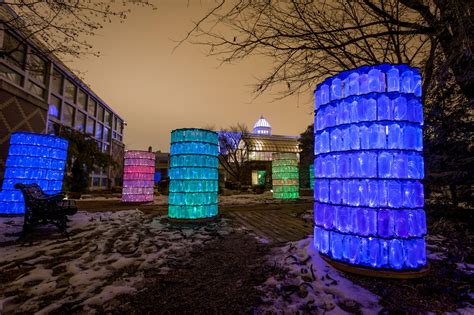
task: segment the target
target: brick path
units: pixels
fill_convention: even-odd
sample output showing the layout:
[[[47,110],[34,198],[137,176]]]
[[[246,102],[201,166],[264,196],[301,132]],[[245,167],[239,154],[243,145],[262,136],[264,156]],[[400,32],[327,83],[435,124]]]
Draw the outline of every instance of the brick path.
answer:
[[[236,223],[241,225],[250,230],[256,235],[274,243],[300,240],[306,236],[312,234],[312,218],[304,219],[300,217],[305,211],[313,208],[313,203],[309,200],[299,200],[292,202],[281,201],[269,204],[260,204],[219,206],[219,211],[224,217],[232,219]],[[118,200],[103,200],[89,201],[86,200],[77,202],[80,210],[95,212],[100,211],[114,211],[139,208],[138,209],[150,215],[165,215],[167,211],[167,205],[129,205],[123,204]]]

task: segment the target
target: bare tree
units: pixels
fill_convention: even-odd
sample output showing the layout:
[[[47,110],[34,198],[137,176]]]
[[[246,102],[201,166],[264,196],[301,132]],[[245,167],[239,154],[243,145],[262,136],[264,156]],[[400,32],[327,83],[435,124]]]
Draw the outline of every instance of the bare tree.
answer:
[[[236,182],[239,187],[243,179],[246,163],[248,160],[248,156],[249,140],[248,136],[250,133],[247,127],[241,123],[226,129],[221,130],[219,133],[219,163],[223,168]]]
[[[130,12],[130,6],[140,6],[155,9],[155,6],[146,0],[120,1],[109,1],[95,0],[89,1],[67,0],[49,0],[45,1],[25,0],[6,1],[0,0],[0,16],[2,25],[6,28],[22,34],[22,43],[30,39],[40,46],[47,53],[53,53],[58,56],[63,57],[67,56],[78,57],[86,53],[100,56],[87,41],[87,37],[94,36],[98,30],[102,28],[105,23],[110,23],[114,19],[125,20]],[[13,48],[0,52],[2,56],[13,54],[20,47]]]
[[[236,1],[216,0],[216,4],[196,23],[183,40],[191,39],[192,42],[208,46],[210,55],[219,56],[223,63],[230,63],[256,54],[270,57],[274,62],[274,66],[255,86],[255,92],[259,94],[278,84],[287,85],[281,97],[313,89],[315,84],[325,77],[358,66],[383,62],[404,63],[421,68],[424,73],[424,91],[431,83],[435,52],[442,51],[448,69],[452,71],[463,94],[472,99],[474,94],[473,71],[473,57],[474,33],[473,20],[474,2],[462,0],[317,0],[260,1],[244,0]]]

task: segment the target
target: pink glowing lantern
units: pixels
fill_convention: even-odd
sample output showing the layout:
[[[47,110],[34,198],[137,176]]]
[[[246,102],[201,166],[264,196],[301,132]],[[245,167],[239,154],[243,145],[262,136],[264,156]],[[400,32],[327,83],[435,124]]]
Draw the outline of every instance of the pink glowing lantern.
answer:
[[[124,163],[123,189],[122,192],[122,202],[150,202],[154,200],[154,184],[155,162],[155,154],[152,152],[144,151],[130,150],[125,152]]]

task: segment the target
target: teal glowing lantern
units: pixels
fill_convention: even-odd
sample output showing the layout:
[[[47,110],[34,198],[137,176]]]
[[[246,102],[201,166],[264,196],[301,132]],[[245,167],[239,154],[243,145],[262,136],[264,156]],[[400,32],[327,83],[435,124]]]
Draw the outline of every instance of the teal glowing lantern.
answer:
[[[169,189],[169,200],[168,217],[172,219],[181,220],[206,219],[217,216],[218,212],[218,134],[212,131],[201,129],[178,129],[172,131],[171,136],[170,164],[169,175],[170,180]]]
[[[314,189],[314,183],[315,179],[314,174],[314,164],[311,164],[309,167],[310,186],[311,189]]]
[[[273,197],[279,199],[294,199],[299,198],[299,181],[298,158],[297,153],[272,153],[272,173],[273,193]]]
[[[11,134],[8,156],[6,162],[5,173],[1,192],[0,193],[0,214],[24,214],[24,201],[21,191],[14,188],[15,183],[30,184],[35,183],[39,185],[45,193],[53,194],[61,192],[67,155],[68,141],[58,137],[48,135],[23,132],[16,132]]]
[[[341,73],[324,81],[315,91],[315,159],[314,172],[316,180],[314,193],[315,203],[314,207],[315,223],[314,235],[315,247],[330,261],[364,269],[411,272],[421,271],[426,265],[425,237],[426,225],[422,179],[424,174],[422,131],[423,115],[421,96],[421,78],[418,69],[402,65],[384,65],[363,67]]]

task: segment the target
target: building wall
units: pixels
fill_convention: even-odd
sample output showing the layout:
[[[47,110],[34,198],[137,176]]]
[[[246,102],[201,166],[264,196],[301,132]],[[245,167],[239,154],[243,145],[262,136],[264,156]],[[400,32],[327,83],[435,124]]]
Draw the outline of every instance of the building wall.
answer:
[[[48,108],[46,103],[40,101],[21,90],[0,79],[0,186],[3,180],[6,159],[8,154],[10,136],[12,132],[22,131],[38,133],[44,133],[46,129],[47,114]]]
[[[125,147],[123,143],[112,139],[111,148],[111,155],[117,166],[110,168],[110,173],[109,177],[111,181],[111,186],[121,186],[123,181],[123,175],[124,155]]]
[[[57,58],[44,52],[34,43],[28,39],[20,39],[22,35],[14,30],[4,28],[0,22],[0,50],[11,52],[0,58],[0,114],[0,182],[3,178],[3,169],[8,148],[4,143],[8,142],[10,133],[14,131],[28,131],[32,132],[54,134],[57,126],[64,126],[73,128],[80,132],[88,133],[96,140],[99,150],[110,155],[122,166],[123,160],[123,138],[124,120],[102,100],[81,80]],[[117,170],[106,169],[92,172],[91,177],[91,189],[103,189],[115,184],[115,180],[122,167],[118,167]]]

